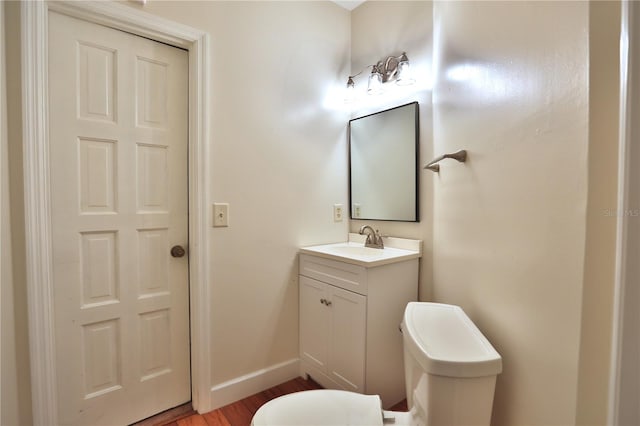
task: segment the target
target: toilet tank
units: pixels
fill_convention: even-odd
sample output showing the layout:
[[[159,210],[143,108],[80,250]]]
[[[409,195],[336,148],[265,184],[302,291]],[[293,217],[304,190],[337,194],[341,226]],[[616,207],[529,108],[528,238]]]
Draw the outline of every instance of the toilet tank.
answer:
[[[405,378],[407,390],[407,401],[416,425],[422,426],[443,425],[490,425],[496,377],[503,370],[501,357],[485,337],[459,306],[421,302],[410,302],[406,307],[402,324],[404,350]]]

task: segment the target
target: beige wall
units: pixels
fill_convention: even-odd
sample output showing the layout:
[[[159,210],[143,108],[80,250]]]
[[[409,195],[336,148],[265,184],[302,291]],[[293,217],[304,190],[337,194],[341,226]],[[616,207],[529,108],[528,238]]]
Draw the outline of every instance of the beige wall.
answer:
[[[353,118],[414,101],[419,101],[420,139],[420,157],[419,164],[424,164],[433,159],[431,90],[432,74],[432,39],[433,35],[432,18],[432,1],[369,1],[354,9],[351,14],[351,71],[354,75],[365,67],[391,55],[398,55],[405,51],[408,55],[416,82],[410,95],[398,95],[390,90],[381,95],[375,96],[364,95],[365,100],[356,103],[352,114]],[[420,278],[419,297],[423,300],[431,299],[432,263],[433,202],[432,183],[434,176],[418,170],[420,223],[352,220],[349,228],[355,233],[364,224],[371,224],[384,235],[419,239],[423,240],[423,256],[420,261]],[[364,94],[370,67],[356,79],[357,90]]]
[[[22,156],[20,52],[19,2],[3,2],[4,10],[3,46],[6,50],[6,85],[7,107],[5,111],[7,120],[7,140],[3,139],[2,148],[3,152],[1,197],[2,203],[2,270],[1,293],[2,312],[1,325],[1,346],[2,350],[1,381],[2,404],[0,425],[31,425],[31,405],[27,318],[24,225],[24,202],[22,180]]]
[[[607,76],[614,75],[610,95],[592,93],[589,71],[589,2],[443,3],[435,5],[434,150],[439,151],[469,150],[469,161],[465,167],[446,166],[434,187],[434,300],[462,305],[504,358],[504,369],[497,382],[493,421],[494,425],[564,425],[602,420],[606,412],[602,376],[606,377],[609,342],[612,255],[608,250],[615,228],[588,213],[610,198],[616,182],[606,178],[599,188],[594,187],[600,176],[615,176],[616,168],[608,154],[597,172],[589,159],[597,157],[607,136],[610,151],[616,152],[615,117],[600,117],[592,123],[591,109],[606,108],[616,94],[615,69],[606,69]],[[585,250],[588,256],[607,253],[596,265],[585,264]],[[601,283],[594,283],[594,277],[584,277],[597,271]],[[598,333],[580,341],[587,329]],[[614,52],[618,47],[612,39],[606,47]],[[592,297],[603,297],[601,311]],[[596,354],[588,353],[592,345],[601,345]],[[587,412],[584,405],[596,402]],[[595,248],[603,240],[607,245]]]

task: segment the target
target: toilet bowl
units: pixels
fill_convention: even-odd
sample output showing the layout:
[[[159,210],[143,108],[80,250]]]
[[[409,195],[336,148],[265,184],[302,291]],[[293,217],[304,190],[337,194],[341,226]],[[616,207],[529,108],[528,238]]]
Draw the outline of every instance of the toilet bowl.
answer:
[[[496,378],[502,369],[502,361],[500,356],[459,306],[422,302],[410,302],[406,307],[401,327],[403,336],[405,379],[409,412],[396,412],[383,410],[380,398],[376,395],[366,395],[340,390],[316,390],[299,392],[277,398],[263,405],[253,417],[252,426],[357,425],[373,426],[387,424],[408,426],[459,425],[489,425],[491,416]]]

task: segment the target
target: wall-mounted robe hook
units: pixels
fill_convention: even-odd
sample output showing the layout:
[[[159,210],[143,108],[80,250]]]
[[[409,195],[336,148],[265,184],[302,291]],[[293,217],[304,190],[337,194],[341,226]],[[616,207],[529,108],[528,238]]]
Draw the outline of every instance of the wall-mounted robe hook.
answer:
[[[441,155],[424,166],[424,169],[428,169],[438,173],[440,169],[439,162],[445,159],[449,158],[454,159],[460,162],[464,163],[467,158],[467,150],[461,150],[454,153]]]

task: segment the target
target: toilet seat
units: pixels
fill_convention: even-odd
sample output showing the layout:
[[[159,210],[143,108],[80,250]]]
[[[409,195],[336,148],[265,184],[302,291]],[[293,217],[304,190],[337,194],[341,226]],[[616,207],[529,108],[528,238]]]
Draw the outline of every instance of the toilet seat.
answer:
[[[311,390],[290,394],[271,400],[258,409],[252,420],[252,426],[301,426],[305,425],[344,426],[383,426],[381,399],[376,395],[364,395],[346,391],[336,390]]]

